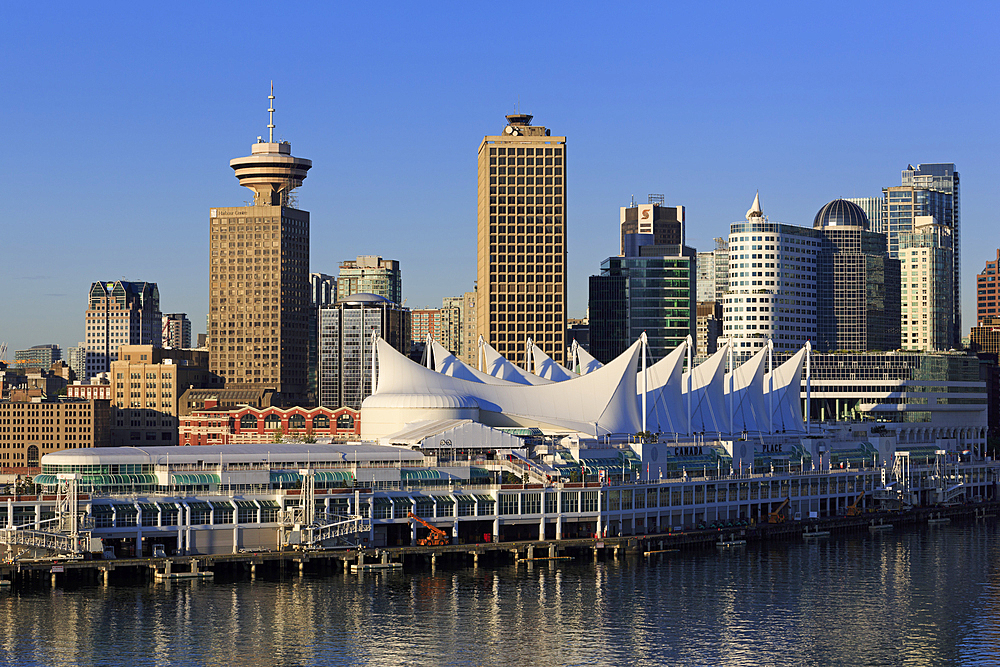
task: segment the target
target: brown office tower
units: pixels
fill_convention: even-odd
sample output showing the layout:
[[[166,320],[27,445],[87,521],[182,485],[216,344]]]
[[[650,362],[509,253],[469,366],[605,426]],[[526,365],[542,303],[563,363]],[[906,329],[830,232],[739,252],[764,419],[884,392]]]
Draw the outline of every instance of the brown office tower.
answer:
[[[211,259],[210,270],[210,370],[225,379],[226,389],[253,389],[272,388],[280,394],[280,403],[296,403],[305,400],[307,386],[308,315],[310,300],[309,263],[309,212],[296,210],[292,190],[302,184],[312,161],[291,156],[290,143],[273,141],[273,104],[271,105],[268,141],[259,136],[249,156],[229,161],[240,184],[254,191],[253,205],[228,208],[213,208],[210,212]]]
[[[477,333],[511,361],[524,363],[527,338],[558,363],[565,363],[566,261],[565,137],[551,136],[548,129],[531,125],[532,116],[523,113],[506,116],[507,124],[499,136],[486,136],[479,147]]]

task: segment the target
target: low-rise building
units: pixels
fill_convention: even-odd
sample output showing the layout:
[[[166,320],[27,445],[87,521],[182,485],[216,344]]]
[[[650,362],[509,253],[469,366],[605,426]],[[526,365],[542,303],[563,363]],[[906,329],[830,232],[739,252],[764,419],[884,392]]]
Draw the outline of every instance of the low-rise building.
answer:
[[[970,346],[972,351],[996,354],[1000,354],[1000,316],[989,316],[979,321],[978,325],[971,329],[970,338]]]
[[[179,437],[181,445],[209,445],[295,441],[315,441],[318,437],[326,440],[343,441],[360,438],[360,411],[345,407],[334,409],[322,407],[313,408],[295,407],[284,409],[275,407],[259,408],[244,406],[237,408],[220,408],[215,400],[207,399],[204,408],[192,411],[180,420]]]
[[[112,385],[107,381],[101,382],[95,377],[89,383],[77,382],[67,386],[67,396],[71,398],[100,399],[111,400],[113,397]]]
[[[112,440],[116,447],[142,443],[177,444],[177,418],[179,411],[180,396],[190,387],[221,387],[223,380],[208,370],[208,354],[203,351],[172,349],[168,350],[148,345],[126,345],[119,349],[119,360],[111,363],[112,403],[115,409],[112,421]]]
[[[23,474],[38,468],[41,455],[59,450],[108,446],[110,442],[110,401],[98,399],[62,398],[45,400],[37,398],[28,400],[10,400],[0,401],[0,473]]]

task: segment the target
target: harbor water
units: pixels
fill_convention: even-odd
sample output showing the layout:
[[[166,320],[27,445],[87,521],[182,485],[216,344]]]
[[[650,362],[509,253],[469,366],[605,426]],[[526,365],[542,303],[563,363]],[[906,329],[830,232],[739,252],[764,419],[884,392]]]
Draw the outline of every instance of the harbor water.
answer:
[[[753,544],[741,548],[676,552],[598,561],[541,560],[532,564],[418,567],[383,573],[290,572],[247,578],[171,583],[115,582],[110,585],[20,586],[0,592],[0,665],[35,665],[651,665],[993,665],[1000,661],[1000,574],[997,524],[994,519],[873,534],[866,532],[821,539]]]

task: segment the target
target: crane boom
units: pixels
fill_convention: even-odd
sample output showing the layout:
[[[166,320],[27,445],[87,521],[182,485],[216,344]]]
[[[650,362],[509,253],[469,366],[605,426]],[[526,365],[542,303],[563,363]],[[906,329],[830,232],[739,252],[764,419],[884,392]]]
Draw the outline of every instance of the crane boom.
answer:
[[[411,512],[409,512],[408,517],[417,523],[427,528],[430,532],[429,537],[417,539],[417,544],[423,546],[441,546],[450,544],[450,538],[446,532],[434,526]]]

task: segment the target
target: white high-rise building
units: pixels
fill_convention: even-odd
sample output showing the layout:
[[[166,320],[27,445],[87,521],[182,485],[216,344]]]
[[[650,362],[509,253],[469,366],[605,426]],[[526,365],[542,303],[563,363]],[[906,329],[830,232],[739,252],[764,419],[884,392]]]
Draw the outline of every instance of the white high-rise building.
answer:
[[[928,351],[947,350],[953,346],[952,329],[954,287],[952,283],[954,256],[952,229],[938,224],[933,216],[914,216],[913,231],[900,233],[898,256],[901,266],[901,328],[903,349]]]
[[[729,238],[729,287],[723,301],[723,337],[732,341],[735,355],[746,356],[756,353],[772,339],[776,351],[796,351],[816,336],[816,264],[822,236],[820,232],[811,228],[769,222],[762,212],[758,195],[746,216],[746,222],[732,223]]]

